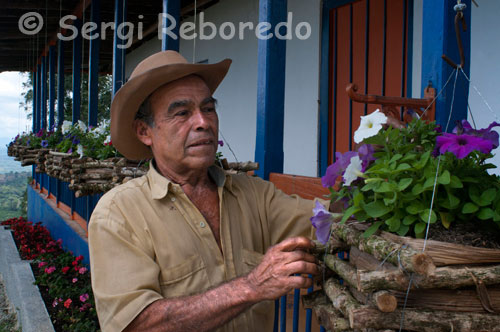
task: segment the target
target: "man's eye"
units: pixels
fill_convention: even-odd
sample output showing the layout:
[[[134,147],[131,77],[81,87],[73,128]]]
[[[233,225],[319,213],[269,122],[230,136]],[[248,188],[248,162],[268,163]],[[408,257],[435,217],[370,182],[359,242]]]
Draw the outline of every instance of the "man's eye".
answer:
[[[188,111],[187,110],[183,110],[181,111],[180,111],[176,113],[175,112],[175,116],[184,116],[188,114]]]
[[[209,113],[214,112],[216,112],[216,109],[213,107],[208,107],[204,108],[204,111]]]

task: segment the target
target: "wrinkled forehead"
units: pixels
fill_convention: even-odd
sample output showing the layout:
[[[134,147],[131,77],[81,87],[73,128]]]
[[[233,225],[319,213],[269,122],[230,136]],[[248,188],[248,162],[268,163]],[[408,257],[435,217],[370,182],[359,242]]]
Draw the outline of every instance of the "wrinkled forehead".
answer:
[[[200,76],[193,74],[190,75],[165,84],[156,89],[150,96],[150,100],[156,100],[161,98],[170,97],[167,99],[175,99],[176,95],[180,93],[194,92],[198,92],[204,94],[210,95],[210,91],[207,85],[203,79]]]

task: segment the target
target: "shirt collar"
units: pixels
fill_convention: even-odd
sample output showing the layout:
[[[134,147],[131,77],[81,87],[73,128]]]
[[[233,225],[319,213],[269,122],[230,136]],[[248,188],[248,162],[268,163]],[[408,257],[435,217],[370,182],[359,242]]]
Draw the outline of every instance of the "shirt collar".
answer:
[[[154,165],[154,161],[151,159],[149,170],[147,174],[148,181],[150,185],[151,191],[151,195],[152,199],[162,199],[167,195],[170,190],[176,193],[182,191],[181,187],[177,184],[165,177],[157,171]],[[208,171],[209,175],[214,181],[218,187],[225,187],[231,191],[232,189],[232,180],[231,176],[218,166],[214,165],[209,167]]]

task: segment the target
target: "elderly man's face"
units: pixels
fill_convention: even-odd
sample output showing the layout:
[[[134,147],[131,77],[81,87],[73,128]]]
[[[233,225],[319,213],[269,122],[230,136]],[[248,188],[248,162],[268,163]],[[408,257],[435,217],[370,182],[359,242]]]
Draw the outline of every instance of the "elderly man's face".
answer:
[[[151,147],[154,156],[159,166],[164,165],[177,172],[183,172],[187,170],[206,168],[213,164],[218,142],[218,118],[215,107],[215,102],[205,82],[199,77],[192,75],[162,86],[151,95],[151,107],[154,118],[154,127],[148,127],[146,141],[142,141]]]

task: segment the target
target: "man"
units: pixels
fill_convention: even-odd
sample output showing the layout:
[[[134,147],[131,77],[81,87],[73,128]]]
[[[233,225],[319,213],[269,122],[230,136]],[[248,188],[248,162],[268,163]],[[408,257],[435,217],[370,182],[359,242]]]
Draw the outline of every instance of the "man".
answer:
[[[127,158],[137,160],[153,157],[148,174],[116,188],[102,197],[93,213],[89,226],[89,240],[93,288],[102,331],[271,331],[274,313],[272,301],[293,289],[310,287],[313,283],[307,274],[318,274],[316,259],[306,251],[315,245],[307,237],[292,237],[309,234],[313,202],[285,195],[268,182],[244,175],[228,175],[213,165],[218,141],[218,118],[213,93],[229,69],[230,60],[208,65],[190,64],[177,52],[167,51],[152,55],[139,64],[128,81],[115,95],[111,109],[111,133],[113,144]]]

